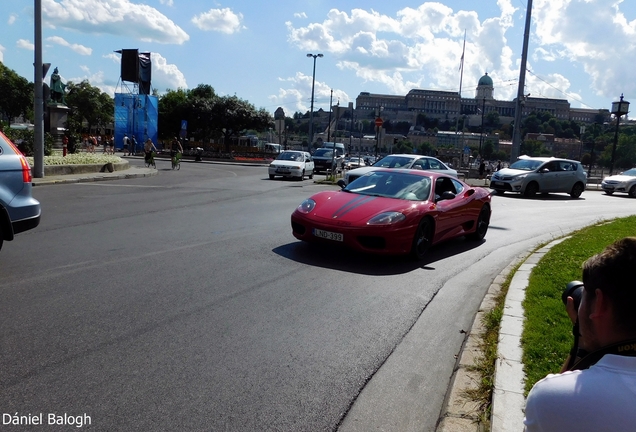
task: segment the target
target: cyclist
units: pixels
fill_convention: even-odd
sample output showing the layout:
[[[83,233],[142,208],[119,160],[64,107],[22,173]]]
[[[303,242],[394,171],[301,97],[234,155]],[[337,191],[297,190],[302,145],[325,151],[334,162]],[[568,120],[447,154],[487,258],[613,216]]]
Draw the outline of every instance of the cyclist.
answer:
[[[153,155],[157,150],[154,144],[150,138],[148,138],[144,144],[145,160],[146,164],[150,165],[154,165],[154,159]]]
[[[178,164],[181,158],[183,151],[182,145],[181,144],[178,139],[178,138],[175,137],[172,142],[171,145],[171,156],[172,164],[173,168]]]

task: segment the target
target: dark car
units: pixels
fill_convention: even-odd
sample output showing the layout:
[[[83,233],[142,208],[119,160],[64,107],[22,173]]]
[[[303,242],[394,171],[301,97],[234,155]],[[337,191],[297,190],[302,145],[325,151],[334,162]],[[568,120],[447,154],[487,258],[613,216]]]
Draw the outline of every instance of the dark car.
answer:
[[[26,159],[18,149],[4,134],[0,132],[0,250],[5,240],[10,241],[14,239],[14,235],[39,226],[41,213],[40,203],[32,197],[32,176],[30,167]]]
[[[314,169],[315,172],[320,172],[335,171],[340,172],[343,170],[344,162],[344,155],[339,148],[336,148],[335,152],[335,156],[333,148],[319,148],[313,153]]]

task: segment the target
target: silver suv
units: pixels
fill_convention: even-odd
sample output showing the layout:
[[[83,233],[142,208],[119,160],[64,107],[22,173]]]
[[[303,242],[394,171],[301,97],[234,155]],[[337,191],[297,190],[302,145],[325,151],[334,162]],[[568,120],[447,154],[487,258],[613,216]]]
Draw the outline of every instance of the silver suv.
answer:
[[[5,239],[9,241],[14,239],[15,234],[37,227],[40,221],[40,203],[32,197],[32,177],[30,167],[26,159],[16,147],[4,134],[0,131],[0,250]]]
[[[490,188],[495,190],[499,195],[508,192],[515,192],[520,193],[527,197],[531,197],[538,193],[564,192],[569,194],[573,198],[578,198],[585,189],[587,175],[579,161],[555,158],[535,157],[522,157],[508,168],[497,171],[491,176]]]

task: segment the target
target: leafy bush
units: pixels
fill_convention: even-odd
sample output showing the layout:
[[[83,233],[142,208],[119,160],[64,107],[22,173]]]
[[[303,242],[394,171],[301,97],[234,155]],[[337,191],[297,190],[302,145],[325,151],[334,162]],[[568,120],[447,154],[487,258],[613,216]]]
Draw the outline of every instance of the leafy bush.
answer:
[[[3,132],[18,148],[25,156],[34,156],[34,131],[26,129],[18,129],[4,128]],[[44,133],[44,155],[48,156],[52,154],[53,144],[53,137],[48,133]]]

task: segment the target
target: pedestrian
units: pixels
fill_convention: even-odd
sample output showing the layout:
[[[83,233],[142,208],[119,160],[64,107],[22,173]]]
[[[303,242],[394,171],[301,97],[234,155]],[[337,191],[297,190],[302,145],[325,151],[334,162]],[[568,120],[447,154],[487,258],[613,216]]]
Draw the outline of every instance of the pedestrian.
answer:
[[[479,167],[479,179],[484,179],[485,168],[485,163],[482,158]]]
[[[136,155],[137,146],[137,142],[135,136],[133,135],[131,139],[131,143],[132,153],[134,155]]]
[[[123,139],[123,150],[124,156],[130,156],[130,151],[129,144],[130,146],[130,141],[127,134],[125,132]]]
[[[633,270],[636,266],[636,237],[629,237],[615,242],[583,264],[582,275],[583,283],[580,302],[577,310],[572,295],[567,298],[567,312],[574,325],[575,344],[561,374],[549,375],[535,384],[527,398],[524,423],[527,432],[574,431],[578,432],[597,431],[634,431],[636,423],[636,342],[636,287]]]
[[[496,166],[496,171],[502,170],[501,169],[501,162],[502,161],[498,160],[497,167]]]

